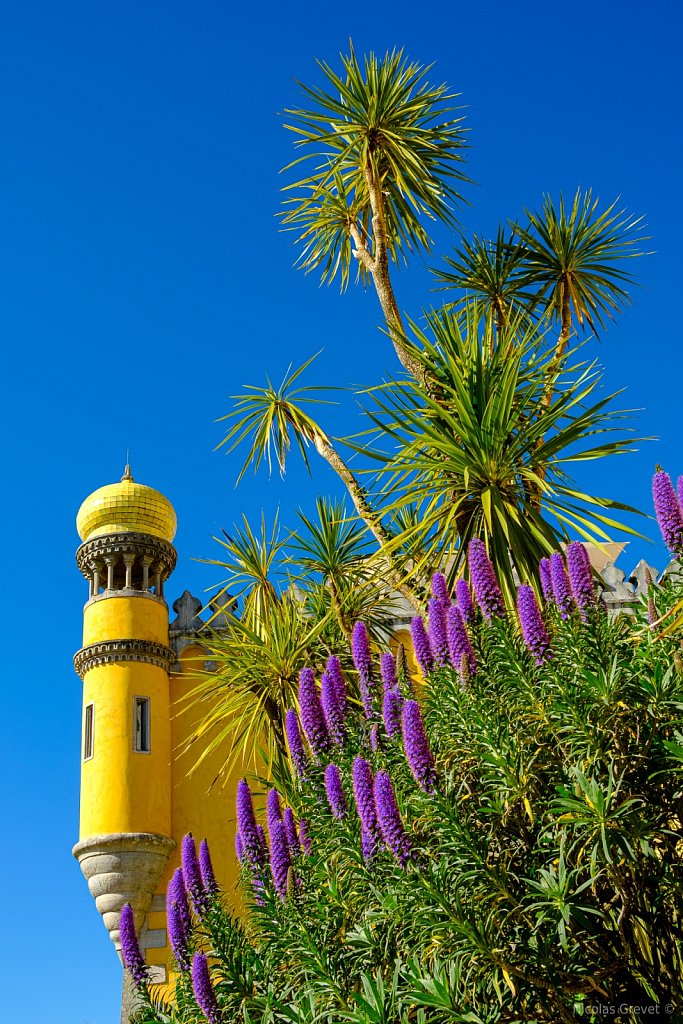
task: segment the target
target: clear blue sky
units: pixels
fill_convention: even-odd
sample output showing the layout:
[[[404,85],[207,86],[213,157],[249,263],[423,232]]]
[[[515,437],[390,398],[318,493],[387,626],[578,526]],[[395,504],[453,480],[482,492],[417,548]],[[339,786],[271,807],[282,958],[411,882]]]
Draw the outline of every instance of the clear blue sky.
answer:
[[[75,568],[75,511],[88,492],[120,477],[128,447],[136,478],[163,490],[177,508],[179,564],[169,589],[171,600],[187,586],[200,594],[216,577],[193,559],[216,554],[210,536],[245,513],[273,512],[279,503],[285,524],[319,492],[336,493],[336,480],[318,466],[312,484],[294,464],[285,483],[260,477],[233,489],[238,464],[214,453],[229,395],[325,347],[309,382],[366,385],[397,369],[388,344],[377,330],[378,309],[372,292],[342,295],[293,269],[291,238],[278,232],[279,170],[291,157],[291,142],[277,113],[298,100],[294,78],[316,81],[315,56],[333,61],[352,35],[357,51],[404,46],[412,58],[437,64],[433,76],[462,92],[471,131],[469,171],[476,180],[462,222],[471,231],[492,232],[498,221],[540,203],[541,194],[585,186],[646,216],[656,254],[639,262],[635,303],[594,350],[606,365],[609,388],[627,387],[624,404],[641,409],[636,430],[659,437],[638,454],[580,471],[580,483],[648,510],[650,478],[655,462],[683,473],[680,436],[681,104],[679,4],[576,0],[569,8],[542,2],[467,4],[455,2],[287,6],[189,2],[4,0],[0,21],[0,331],[4,361],[2,502],[4,671],[1,757],[4,799],[2,956],[5,979],[2,1018],[10,1024],[116,1024],[121,971],[71,851],[78,829],[80,686],[70,661],[79,644],[85,585]],[[431,300],[425,269],[416,263],[396,279],[400,303],[413,316]],[[351,398],[324,421],[333,433],[349,432],[358,426]],[[659,543],[632,546],[622,565],[627,571],[641,554],[662,568],[666,555]]]

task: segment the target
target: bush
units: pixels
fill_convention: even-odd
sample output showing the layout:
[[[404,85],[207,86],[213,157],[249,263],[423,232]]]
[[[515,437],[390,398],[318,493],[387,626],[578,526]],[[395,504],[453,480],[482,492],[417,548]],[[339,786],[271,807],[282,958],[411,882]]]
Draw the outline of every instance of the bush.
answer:
[[[307,744],[296,754],[296,718],[292,714],[288,734],[300,771],[278,781],[288,812],[272,790],[268,802],[270,852],[254,821],[249,787],[242,782],[238,796],[239,843],[250,913],[243,922],[232,918],[216,895],[199,907],[192,930],[171,936],[187,970],[180,973],[174,1009],[146,1006],[137,1021],[388,1022],[547,1022],[599,1019],[607,1007],[670,1005],[683,1010],[682,867],[683,680],[678,637],[649,628],[645,604],[632,616],[610,621],[576,562],[578,544],[569,551],[570,584],[562,557],[554,557],[551,598],[542,605],[542,620],[531,588],[520,588],[520,621],[503,612],[481,551],[471,567],[475,592],[490,618],[468,605],[468,593],[460,583],[457,605],[450,602],[443,577],[436,577],[427,630],[414,621],[415,652],[429,671],[417,703],[402,659],[383,654],[380,671],[369,657],[362,626],[354,632],[354,651],[365,707],[345,706],[333,662],[323,683],[323,705],[311,671],[301,673],[300,717]],[[213,1004],[201,1003],[207,993],[192,986],[191,955],[201,950],[210,958]],[[679,583],[656,592],[657,615],[673,607],[681,597]],[[295,816],[305,834],[301,850],[292,828]]]

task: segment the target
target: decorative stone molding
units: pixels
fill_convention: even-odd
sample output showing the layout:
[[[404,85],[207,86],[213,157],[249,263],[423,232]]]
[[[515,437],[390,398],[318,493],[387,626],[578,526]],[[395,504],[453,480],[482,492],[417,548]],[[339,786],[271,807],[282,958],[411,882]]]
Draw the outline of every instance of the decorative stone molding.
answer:
[[[73,852],[87,881],[91,893],[117,951],[121,955],[119,927],[120,912],[125,902],[132,906],[138,935],[143,933],[146,916],[169,857],[176,845],[170,837],[148,833],[116,833],[84,839],[74,846]]]
[[[162,565],[163,570],[162,575],[165,580],[172,572],[177,562],[177,554],[173,545],[161,538],[146,534],[127,532],[100,536],[86,542],[79,547],[76,554],[78,568],[86,579],[91,577],[93,573],[107,558],[112,556],[121,558],[125,555],[132,555],[137,559],[146,558]]]
[[[156,642],[139,639],[121,639],[98,642],[82,648],[74,655],[74,667],[81,679],[89,669],[103,664],[127,662],[142,662],[155,665],[168,672],[175,655],[169,647]]]
[[[202,639],[211,633],[219,633],[227,627],[230,615],[236,613],[237,601],[231,594],[223,593],[208,603],[211,614],[208,622],[199,617],[204,608],[203,603],[186,589],[172,606],[177,615],[169,624],[169,642],[174,652],[176,660],[172,671],[180,671],[179,658],[185,648],[194,644],[202,644]],[[209,664],[205,663],[205,670],[211,671]]]

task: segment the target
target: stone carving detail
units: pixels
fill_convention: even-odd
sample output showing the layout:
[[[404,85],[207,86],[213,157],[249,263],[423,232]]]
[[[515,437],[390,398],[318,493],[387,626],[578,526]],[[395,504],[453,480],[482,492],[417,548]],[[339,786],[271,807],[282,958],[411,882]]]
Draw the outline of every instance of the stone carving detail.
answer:
[[[119,662],[143,662],[155,665],[168,672],[174,657],[173,651],[165,645],[151,641],[136,639],[123,639],[104,641],[89,645],[79,650],[74,657],[74,666],[81,679],[90,668],[103,664]]]
[[[199,616],[204,609],[203,603],[186,589],[172,605],[177,617],[169,625],[169,642],[174,652],[176,660],[173,670],[179,671],[178,659],[184,649],[188,646],[202,642],[202,638],[211,633],[219,633],[227,628],[229,623],[228,615],[237,613],[237,600],[228,593],[221,594],[209,602],[210,617],[206,621]],[[204,667],[207,671],[213,670],[207,661]]]
[[[202,602],[193,595],[186,589],[178,599],[171,606],[176,613],[176,617],[169,625],[169,632],[175,634],[194,634],[205,626],[199,615],[202,609]]]
[[[177,554],[173,545],[162,539],[147,534],[123,533],[100,536],[86,542],[79,547],[76,554],[77,563],[80,571],[87,578],[91,577],[94,571],[100,568],[107,557],[117,556],[121,558],[127,554],[132,554],[137,559],[145,558],[161,567],[163,579],[167,579],[176,566]]]
[[[124,903],[129,902],[133,910],[137,932],[144,938],[144,925],[154,892],[164,871],[169,856],[177,844],[169,837],[148,833],[116,833],[111,835],[90,837],[77,843],[73,850],[115,947],[120,956],[119,917]]]

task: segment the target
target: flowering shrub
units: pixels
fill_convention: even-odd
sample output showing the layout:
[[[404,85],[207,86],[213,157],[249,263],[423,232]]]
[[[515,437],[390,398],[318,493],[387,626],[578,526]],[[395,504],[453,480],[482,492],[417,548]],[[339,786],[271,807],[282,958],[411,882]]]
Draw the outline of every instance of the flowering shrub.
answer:
[[[428,622],[413,621],[416,654],[428,677],[415,695],[402,661],[372,652],[363,627],[354,628],[354,655],[361,680],[361,703],[351,703],[336,658],[320,673],[302,671],[299,706],[286,717],[292,769],[267,796],[267,836],[255,816],[250,786],[242,780],[237,793],[238,848],[250,913],[242,922],[222,907],[205,845],[197,856],[191,836],[183,845],[183,866],[169,886],[169,932],[179,971],[174,1007],[159,1007],[149,996],[128,913],[124,956],[146,1003],[135,1019],[141,1022],[334,1022],[424,1024],[601,1020],[610,1006],[668,1004],[683,1015],[683,671],[679,636],[649,627],[647,605],[610,622],[593,584],[585,551],[574,544],[545,563],[541,598],[529,584],[519,587],[517,616],[505,612],[483,544],[474,542],[470,559],[476,603],[466,585],[449,595],[443,577],[435,578]],[[650,591],[660,617],[681,599],[680,583]],[[664,528],[678,545],[677,521],[668,486]]]

